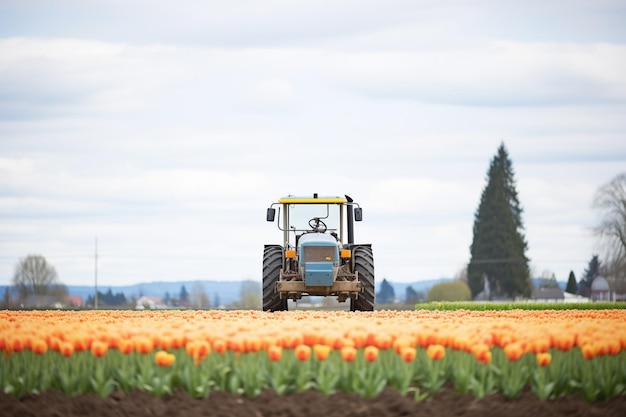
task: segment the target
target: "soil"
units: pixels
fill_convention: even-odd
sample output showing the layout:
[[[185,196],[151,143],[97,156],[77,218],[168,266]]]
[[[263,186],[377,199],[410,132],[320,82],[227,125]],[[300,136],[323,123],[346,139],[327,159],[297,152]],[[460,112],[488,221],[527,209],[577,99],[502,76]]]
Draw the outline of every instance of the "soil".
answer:
[[[317,392],[309,391],[287,396],[280,396],[272,391],[267,391],[254,398],[243,397],[215,391],[207,399],[195,399],[180,390],[160,398],[145,392],[137,391],[131,393],[117,392],[106,398],[101,398],[93,394],[84,394],[71,397],[56,391],[49,391],[36,395],[27,395],[20,399],[0,392],[0,415],[7,417],[17,417],[130,416],[134,417],[155,416],[171,416],[285,417],[313,416],[336,417],[429,416],[483,416],[488,415],[514,417],[566,416],[573,417],[581,416],[623,417],[626,413],[626,395],[618,396],[609,400],[590,403],[577,396],[568,396],[540,402],[531,392],[524,392],[518,399],[511,401],[498,394],[492,395],[479,399],[469,395],[459,395],[451,388],[445,387],[433,397],[417,403],[409,396],[404,396],[392,389],[385,389],[377,398],[365,399],[353,394],[335,394],[325,397]]]

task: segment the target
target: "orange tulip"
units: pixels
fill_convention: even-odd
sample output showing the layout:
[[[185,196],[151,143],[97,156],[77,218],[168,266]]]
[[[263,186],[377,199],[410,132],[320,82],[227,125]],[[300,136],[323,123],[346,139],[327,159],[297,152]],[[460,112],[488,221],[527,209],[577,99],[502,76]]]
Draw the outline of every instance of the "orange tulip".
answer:
[[[350,337],[354,343],[354,345],[357,349],[362,347],[365,346],[367,335],[366,333],[357,331],[353,331],[355,332],[351,332]]]
[[[491,350],[486,350],[479,355],[479,357],[477,357],[478,361],[486,365],[490,364],[492,359],[492,354]]]
[[[246,351],[249,352],[257,352],[261,350],[262,346],[262,342],[261,338],[254,336],[247,339],[246,340]]]
[[[268,357],[272,362],[280,361],[282,357],[282,347],[278,345],[270,345],[267,350]]]
[[[10,340],[8,347],[10,351],[18,353],[22,351],[24,346],[24,342],[23,344],[21,337],[14,337],[14,338]]]
[[[182,347],[185,343],[185,338],[184,336],[180,334],[177,334],[173,336],[171,340],[172,344],[171,346],[173,349],[177,349]]]
[[[73,337],[72,341],[74,346],[74,350],[77,351],[85,351],[89,348],[89,343],[88,339],[84,336],[80,335],[77,335]]]
[[[398,354],[400,354],[403,348],[412,346],[413,344],[411,340],[407,338],[399,338],[394,341],[392,346],[393,346],[394,351]]]
[[[483,343],[480,343],[472,347],[472,353],[476,360],[481,363],[485,364],[485,365],[490,363],[492,358],[491,350],[490,350],[489,346]]]
[[[186,351],[189,356],[193,357],[195,365],[199,365],[206,356],[210,354],[211,347],[209,343],[203,340],[194,341],[187,343],[186,347]]]
[[[94,356],[99,357],[103,357],[107,354],[108,348],[108,344],[104,342],[98,341],[94,341],[91,346],[91,352]]]
[[[346,347],[342,347],[340,351],[341,355],[343,361],[348,362],[352,362],[356,359],[357,351],[354,347],[350,346],[344,346]]]
[[[613,356],[614,356],[618,355],[621,351],[621,346],[619,340],[607,340],[606,343],[608,348],[608,352],[607,353]]]
[[[509,361],[517,361],[520,359],[524,352],[520,344],[518,343],[510,343],[504,347],[504,351]]]
[[[554,335],[553,339],[553,343],[556,348],[562,351],[569,351],[574,346],[575,342],[575,335],[567,333],[561,332]]]
[[[319,334],[315,331],[305,331],[303,335],[303,343],[309,346],[313,346],[319,344],[321,344],[321,338]]]
[[[551,354],[546,352],[547,353],[537,353],[536,356],[537,364],[542,367],[545,367],[549,365],[551,361]]]
[[[227,344],[225,340],[221,339],[215,339],[213,342],[213,349],[216,353],[221,354],[225,353],[227,349]]]
[[[374,335],[374,345],[378,347],[381,350],[386,350],[392,347],[393,341],[391,336],[387,334],[376,334],[378,335]]]
[[[596,350],[594,345],[592,344],[586,344],[582,346],[581,350],[582,354],[585,359],[589,360],[593,359],[596,355]]]
[[[125,355],[129,354],[133,351],[134,347],[134,345],[132,341],[125,339],[120,339],[118,342],[118,349],[121,353]]]
[[[401,358],[404,362],[409,363],[413,361],[415,359],[417,352],[415,348],[406,346],[407,347],[403,347],[400,353]]]
[[[303,344],[303,337],[299,335],[290,334],[286,334],[283,338],[283,347],[287,349],[291,349],[295,348],[299,345]]]
[[[544,353],[548,351],[550,347],[551,343],[549,338],[545,337],[538,337],[533,341],[532,346],[532,351],[535,353]]]
[[[323,361],[327,359],[331,350],[331,347],[326,345],[321,345],[317,344],[313,346],[313,349],[316,359],[320,361]]]
[[[246,341],[241,337],[235,337],[229,341],[229,346],[232,351],[240,353],[246,353],[247,351]]]
[[[164,335],[159,338],[158,343],[159,344],[155,343],[155,346],[159,346],[162,350],[167,350],[171,348],[172,348],[173,342],[173,338],[167,335]]]
[[[71,357],[74,353],[75,349],[73,344],[69,342],[61,342],[60,346],[60,350],[61,354],[65,357]]]
[[[165,351],[161,350],[155,353],[155,363],[159,366],[164,367],[168,367],[172,365],[176,359],[174,354],[171,354]]]
[[[353,339],[347,338],[343,338],[339,339],[339,348],[349,346],[357,348],[357,347]]]
[[[373,362],[377,360],[379,354],[379,350],[377,347],[373,346],[366,346],[364,350],[364,356],[367,362]]]
[[[53,336],[50,339],[49,346],[51,350],[56,351],[58,352],[60,349],[60,345],[62,342],[62,340],[60,338]]]
[[[31,348],[34,353],[40,355],[45,354],[48,348],[48,347],[45,341],[42,339],[36,338],[38,339],[34,339],[31,343]]]
[[[297,346],[296,347],[294,351],[296,359],[300,361],[306,361],[310,359],[311,355],[311,349],[308,345],[301,344]]]
[[[138,337],[135,341],[135,350],[140,353],[143,354],[151,353],[154,347],[152,339],[151,339],[147,337]]]
[[[595,356],[603,356],[607,354],[608,352],[608,345],[605,340],[597,340],[594,344],[595,352]]]
[[[445,348],[441,345],[429,345],[427,349],[427,354],[430,359],[434,360],[438,360],[442,359],[445,355]]]

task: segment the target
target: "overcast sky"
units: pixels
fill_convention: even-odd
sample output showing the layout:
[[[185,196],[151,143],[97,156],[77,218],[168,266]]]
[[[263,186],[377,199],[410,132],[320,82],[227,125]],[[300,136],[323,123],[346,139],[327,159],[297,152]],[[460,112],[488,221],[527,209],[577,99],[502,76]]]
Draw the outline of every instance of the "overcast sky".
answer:
[[[281,242],[276,225],[265,222],[265,208],[285,194],[349,195],[363,207],[364,219],[355,232],[357,243],[373,243],[377,280],[407,281],[455,276],[469,260],[473,223],[490,162],[502,142],[507,147],[515,172],[534,275],[549,271],[564,281],[572,269],[578,278],[599,248],[591,230],[599,218],[591,206],[595,190],[626,169],[626,6],[622,0],[463,1],[377,0],[256,1],[156,0],[0,0],[0,284],[10,284],[19,258],[40,253],[54,265],[63,284],[93,284],[95,242],[98,238],[98,279],[101,286],[160,280],[260,280],[263,244]]]

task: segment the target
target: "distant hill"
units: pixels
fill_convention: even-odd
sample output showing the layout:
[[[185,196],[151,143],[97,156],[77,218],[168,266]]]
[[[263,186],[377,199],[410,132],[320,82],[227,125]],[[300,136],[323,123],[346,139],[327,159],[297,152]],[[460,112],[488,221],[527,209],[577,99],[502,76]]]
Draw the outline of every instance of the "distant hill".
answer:
[[[101,292],[106,292],[110,289],[114,294],[120,292],[124,294],[128,300],[145,296],[164,298],[167,292],[171,298],[179,298],[183,285],[188,294],[193,294],[198,287],[203,290],[212,305],[213,305],[217,297],[221,306],[231,304],[239,299],[241,286],[243,281],[216,281],[202,280],[200,281],[162,281],[143,283],[125,286],[99,286],[98,290]],[[85,300],[94,294],[94,290],[93,286],[78,286],[68,285],[68,291],[70,295],[80,295]]]
[[[226,306],[239,300],[243,280],[235,281],[215,281],[203,280],[201,281],[163,281],[151,282],[122,286],[112,286],[102,285],[98,287],[98,291],[105,293],[110,289],[113,294],[123,293],[128,300],[143,296],[147,296],[163,298],[167,292],[171,298],[178,298],[183,285],[190,296],[200,284],[213,307],[217,298],[220,304]],[[394,293],[399,300],[403,300],[408,286],[412,286],[415,291],[426,293],[434,284],[448,280],[442,278],[437,279],[404,283],[388,281],[394,289]],[[83,285],[67,285],[69,295],[81,296],[85,301],[89,297],[94,295],[94,287]],[[0,285],[0,297],[4,292],[7,285]],[[382,282],[382,278],[377,281]]]

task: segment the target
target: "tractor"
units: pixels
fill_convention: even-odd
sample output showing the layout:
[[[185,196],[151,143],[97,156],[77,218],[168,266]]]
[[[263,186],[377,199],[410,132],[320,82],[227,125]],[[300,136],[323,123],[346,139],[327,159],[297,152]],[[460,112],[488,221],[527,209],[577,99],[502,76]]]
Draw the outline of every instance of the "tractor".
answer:
[[[288,307],[288,300],[300,300],[303,295],[336,297],[340,303],[350,299],[350,311],[374,311],[375,283],[373,254],[371,244],[354,244],[354,222],[362,221],[362,208],[349,197],[321,196],[314,194],[311,196],[289,196],[281,198],[267,209],[266,220],[271,223],[276,220],[283,237],[281,245],[271,244],[264,245],[263,266],[263,311],[286,311]]]

